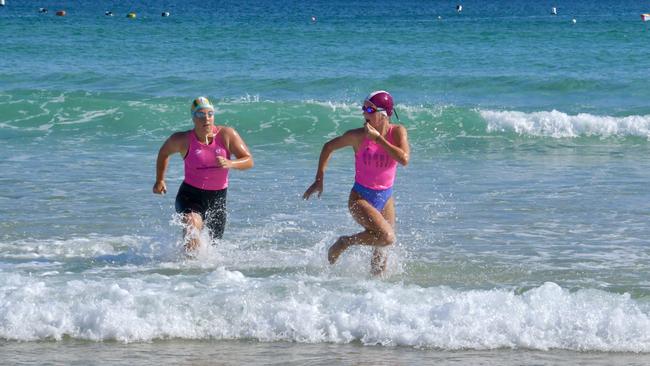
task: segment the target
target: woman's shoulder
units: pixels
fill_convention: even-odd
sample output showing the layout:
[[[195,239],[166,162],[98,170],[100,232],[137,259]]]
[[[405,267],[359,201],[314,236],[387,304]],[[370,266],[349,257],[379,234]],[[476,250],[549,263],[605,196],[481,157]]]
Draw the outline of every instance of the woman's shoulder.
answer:
[[[178,141],[182,140],[186,140],[189,136],[189,134],[194,130],[189,130],[185,131],[179,131],[175,132],[170,136],[170,140],[178,140]]]
[[[221,125],[216,125],[215,128],[217,132],[217,134],[221,135],[225,137],[230,137],[238,135],[238,134],[235,128],[227,126]]]
[[[232,127],[224,125],[214,125],[215,129],[219,131],[234,131],[236,130]]]
[[[166,141],[165,144],[172,151],[181,151],[186,150],[189,145],[189,133],[193,131],[191,130],[187,131],[179,131],[172,133]]]
[[[396,132],[404,134],[408,131],[407,130],[405,126],[401,124],[395,124],[391,123],[391,130],[394,134]]]
[[[365,130],[362,126],[362,128],[358,128],[349,130],[342,134],[340,137],[354,145],[360,144],[366,134],[365,135]]]
[[[360,128],[351,129],[345,132],[343,135],[348,135],[357,137],[360,136],[364,136],[365,134],[365,129],[364,127],[360,127]]]

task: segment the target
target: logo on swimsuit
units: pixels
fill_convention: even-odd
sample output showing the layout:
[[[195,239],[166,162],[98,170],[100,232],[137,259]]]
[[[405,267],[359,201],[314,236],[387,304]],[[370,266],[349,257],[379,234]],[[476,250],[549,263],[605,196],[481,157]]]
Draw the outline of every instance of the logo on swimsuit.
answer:
[[[367,151],[370,149],[366,149],[362,154],[362,160],[364,165],[369,166],[373,165],[378,168],[388,167],[390,162],[388,155],[380,153],[371,153]]]

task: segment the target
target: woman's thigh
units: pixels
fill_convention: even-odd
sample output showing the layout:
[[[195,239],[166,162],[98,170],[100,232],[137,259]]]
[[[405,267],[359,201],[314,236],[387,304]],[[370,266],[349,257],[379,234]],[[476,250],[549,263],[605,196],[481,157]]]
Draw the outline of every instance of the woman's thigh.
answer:
[[[392,197],[387,204],[381,213],[374,207],[360,196],[357,192],[351,191],[348,204],[350,212],[355,221],[368,230],[374,232],[388,232],[392,231],[392,225],[390,220],[394,221],[394,212],[392,201]]]

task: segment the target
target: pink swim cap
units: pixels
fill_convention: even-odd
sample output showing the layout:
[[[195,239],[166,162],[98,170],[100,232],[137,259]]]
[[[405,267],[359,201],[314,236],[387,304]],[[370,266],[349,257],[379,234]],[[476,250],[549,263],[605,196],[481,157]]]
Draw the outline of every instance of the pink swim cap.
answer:
[[[383,90],[378,90],[380,91],[375,91],[369,94],[366,98],[366,100],[371,102],[379,108],[384,109],[389,117],[393,115],[393,99],[391,95],[387,92]]]

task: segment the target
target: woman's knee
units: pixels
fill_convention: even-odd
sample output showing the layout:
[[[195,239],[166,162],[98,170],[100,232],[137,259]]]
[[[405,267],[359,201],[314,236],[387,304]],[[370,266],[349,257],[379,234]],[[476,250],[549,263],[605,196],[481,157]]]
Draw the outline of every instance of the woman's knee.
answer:
[[[191,212],[184,215],[184,221],[187,226],[190,226],[199,229],[201,229],[203,225],[203,221],[201,215],[195,212]]]
[[[377,236],[379,241],[379,245],[382,246],[387,246],[392,245],[396,241],[396,237],[394,232],[391,228],[387,230],[383,230],[379,232]]]

